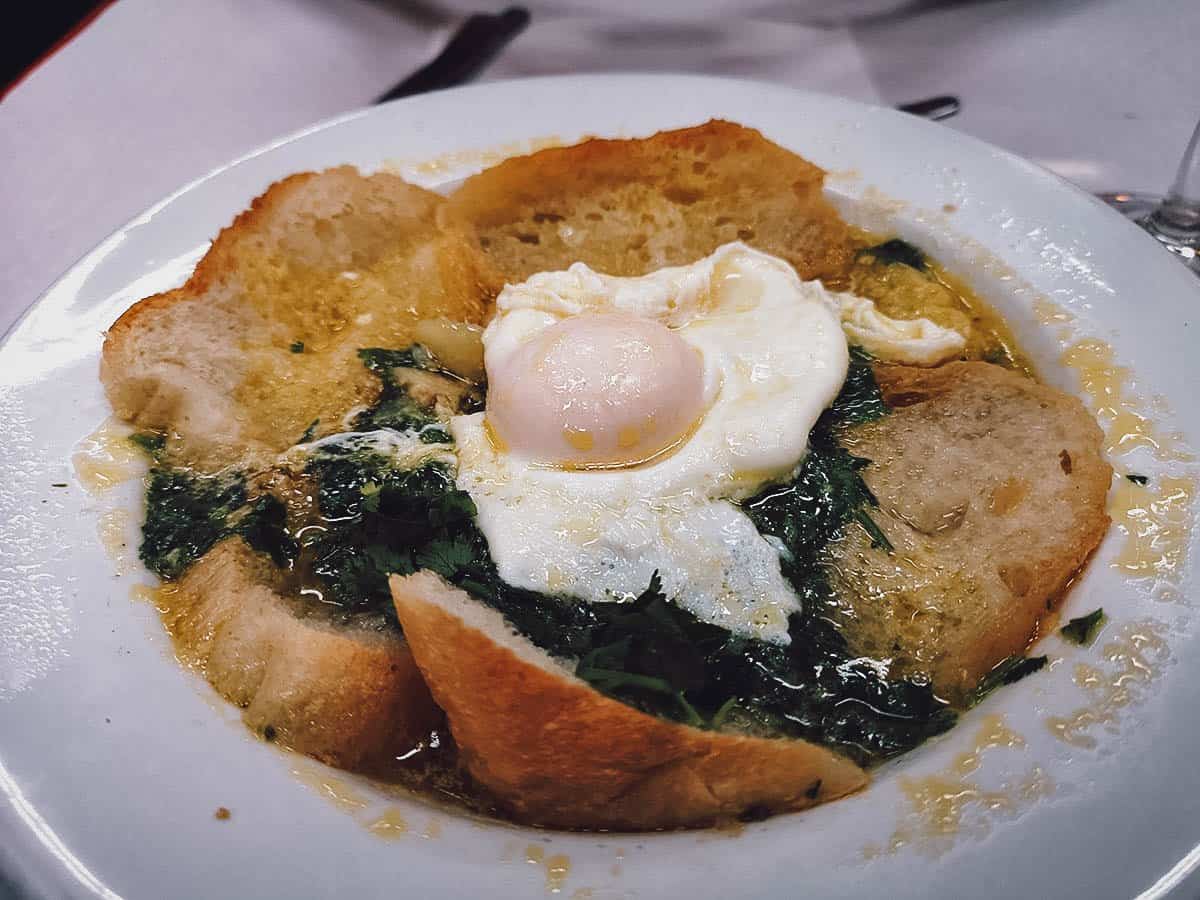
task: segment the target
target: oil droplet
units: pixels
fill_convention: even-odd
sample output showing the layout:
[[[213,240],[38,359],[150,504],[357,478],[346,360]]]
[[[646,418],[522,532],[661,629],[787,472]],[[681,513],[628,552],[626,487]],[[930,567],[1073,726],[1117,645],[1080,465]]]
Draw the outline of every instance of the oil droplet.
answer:
[[[109,418],[77,445],[72,460],[76,476],[81,484],[92,494],[101,494],[115,486],[140,475],[145,467],[144,455],[128,439],[131,432],[128,426],[113,418]]]
[[[138,602],[147,602],[157,604],[158,595],[161,587],[142,584],[136,584],[131,587],[130,592],[131,599]]]
[[[1025,747],[1024,739],[1009,728],[1001,716],[993,715],[984,719],[970,749],[956,757],[944,772],[918,778],[902,778],[899,783],[908,803],[908,809],[885,846],[869,845],[862,850],[865,859],[874,859],[886,853],[893,854],[910,844],[928,855],[936,856],[948,851],[962,834],[980,839],[988,833],[994,820],[1013,817],[1025,806],[1048,794],[1054,785],[1040,768],[1034,766],[1022,780],[1002,784],[994,789],[986,788],[969,777],[980,769],[985,753],[999,749],[1020,749]]]
[[[570,428],[564,428],[562,433],[565,441],[576,451],[584,452],[592,450],[594,446],[594,438],[591,432],[584,429]]]
[[[1033,312],[1038,323],[1044,326],[1068,325],[1075,320],[1074,315],[1064,308],[1044,297],[1038,297],[1033,304]]]
[[[1161,460],[1192,460],[1191,454],[1176,447],[1178,435],[1166,436],[1157,433],[1150,420],[1139,411],[1135,402],[1126,397],[1125,390],[1130,377],[1130,369],[1115,364],[1113,348],[1107,343],[1093,338],[1087,338],[1067,347],[1060,358],[1063,364],[1075,370],[1080,380],[1083,391],[1087,394],[1106,431],[1106,450],[1111,454],[1122,454],[1140,447],[1149,449]]]
[[[546,861],[546,885],[547,891],[553,894],[560,893],[564,887],[571,868],[569,856],[559,854],[549,857]]]
[[[1162,623],[1147,620],[1125,625],[1103,649],[1102,655],[1108,666],[1104,669],[1087,664],[1077,664],[1074,674],[1074,682],[1090,696],[1090,703],[1064,716],[1053,716],[1046,720],[1047,727],[1057,738],[1070,745],[1087,749],[1096,748],[1098,741],[1094,731],[1102,727],[1111,733],[1116,733],[1121,712],[1128,707],[1139,702],[1147,693],[1150,685],[1161,673],[1162,665],[1170,658],[1165,636],[1166,627]]]
[[[106,510],[99,518],[97,525],[98,537],[108,556],[113,563],[117,573],[123,575],[134,571],[137,567],[136,555],[132,550],[129,539],[130,514],[128,510],[121,508]]]
[[[1136,578],[1152,578],[1172,583],[1178,580],[1189,544],[1192,505],[1196,492],[1195,478],[1163,475],[1144,487],[1121,478],[1111,494],[1109,512],[1118,527],[1126,536],[1124,544],[1111,565],[1126,575]]]
[[[421,837],[425,839],[436,839],[440,837],[442,833],[442,825],[439,819],[431,819],[422,833]]]
[[[486,150],[471,150],[450,152],[432,158],[415,161],[399,159],[389,160],[384,167],[403,175],[410,173],[427,180],[454,174],[468,168],[481,169],[493,166],[511,157],[531,154],[547,149],[564,146],[564,140],[556,135],[495,146]]]
[[[525,859],[527,863],[537,866],[545,866],[546,890],[550,893],[556,894],[562,891],[571,868],[569,856],[558,854],[547,857],[542,846],[535,844],[529,844],[525,849]]]
[[[1001,715],[990,715],[984,719],[972,749],[958,756],[953,765],[953,770],[962,775],[968,775],[978,770],[985,751],[997,748],[1023,748],[1026,742],[1020,735],[1010,729]]]
[[[386,839],[398,839],[408,832],[408,825],[398,808],[392,807],[385,810],[376,818],[367,824],[367,829],[376,836]]]
[[[616,853],[616,859],[614,863],[610,868],[610,874],[614,877],[620,877],[623,873],[623,862],[625,858],[625,852],[624,848],[617,848]]]
[[[302,783],[310,787],[345,811],[357,811],[367,808],[368,802],[364,794],[348,781],[332,774],[327,770],[313,766],[301,765],[291,770],[293,776]]]

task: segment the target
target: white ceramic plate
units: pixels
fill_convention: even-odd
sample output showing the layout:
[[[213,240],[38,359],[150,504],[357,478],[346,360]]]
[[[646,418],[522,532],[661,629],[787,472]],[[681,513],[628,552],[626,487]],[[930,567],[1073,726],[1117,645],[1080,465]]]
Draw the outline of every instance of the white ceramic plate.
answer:
[[[135,299],[182,281],[212,235],[272,181],[291,172],[350,162],[369,170],[386,164],[427,185],[448,184],[500,156],[528,149],[532,139],[640,135],[723,116],[753,126],[833,172],[828,188],[852,220],[911,238],[968,279],[1008,317],[1050,381],[1080,391],[1079,371],[1061,364],[1062,348],[1096,337],[1077,354],[1111,348],[1130,375],[1107,403],[1122,414],[1121,429],[1147,416],[1155,434],[1200,434],[1200,402],[1194,346],[1200,283],[1137,229],[1045,171],[950,130],[890,111],[765,85],[687,77],[600,76],[493,84],[431,95],[347,116],[275,143],[179,191],[110,237],[59,281],[11,333],[0,352],[0,833],[0,864],[36,896],[71,897],[541,896],[842,897],[1018,896],[1127,897],[1195,894],[1200,856],[1200,656],[1191,591],[1196,544],[1185,499],[1195,475],[1179,437],[1113,456],[1117,470],[1150,475],[1146,491],[1119,480],[1116,504],[1136,508],[1118,522],[1144,534],[1139,559],[1115,527],[1066,603],[1069,616],[1103,605],[1113,619],[1093,648],[1077,648],[1050,635],[1040,648],[1059,662],[972,710],[953,732],[883,769],[870,789],[845,801],[727,833],[601,836],[548,833],[475,822],[411,799],[390,797],[255,740],[201,679],[177,666],[153,608],[130,590],[149,579],[106,553],[97,530],[134,542],[137,499],[136,481],[94,496],[71,467],[73,449],[108,413],[96,376],[102,330]],[[226,822],[213,818],[218,805],[233,811]],[[1111,382],[1090,371],[1095,392]]]

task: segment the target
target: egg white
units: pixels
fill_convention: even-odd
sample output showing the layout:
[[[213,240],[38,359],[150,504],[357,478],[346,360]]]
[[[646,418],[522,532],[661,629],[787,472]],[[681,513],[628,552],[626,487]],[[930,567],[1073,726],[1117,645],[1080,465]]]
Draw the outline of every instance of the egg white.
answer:
[[[458,448],[458,486],[471,494],[501,578],[515,586],[597,602],[637,595],[657,569],[667,595],[706,621],[762,639],[787,642],[787,617],[800,608],[794,593],[781,574],[778,553],[734,502],[751,495],[765,482],[788,475],[802,461],[813,424],[842,387],[849,355],[837,312],[818,283],[803,283],[786,263],[735,243],[692,265],[665,269],[639,278],[609,278],[578,264],[565,272],[536,274],[523,285],[508,286],[498,300],[497,315],[483,336],[489,377],[499,373],[524,340],[564,317],[590,312],[621,312],[654,319],[668,326],[701,353],[707,412],[675,452],[632,468],[576,472],[536,466],[492,444],[484,427],[484,413],[454,418],[450,427]]]
[[[779,552],[737,505],[768,483],[791,475],[804,459],[811,429],[842,388],[848,369],[848,342],[842,326],[866,331],[878,356],[894,351],[908,359],[944,352],[955,338],[879,315],[869,300],[827,291],[819,281],[803,282],[786,262],[736,242],[691,265],[663,269],[641,277],[606,277],[579,263],[565,271],[536,274],[522,284],[506,286],[498,299],[496,316],[483,334],[488,379],[510,377],[508,366],[524,342],[564,318],[589,313],[625,313],[657,320],[701,353],[706,414],[673,452],[629,468],[580,471],[538,466],[496,445],[485,427],[485,413],[455,417],[449,426],[457,446],[457,486],[471,495],[500,577],[513,586],[590,602],[605,602],[637,596],[657,570],[667,596],[705,621],[737,633],[777,643],[788,643],[788,618],[801,607],[781,572]]]

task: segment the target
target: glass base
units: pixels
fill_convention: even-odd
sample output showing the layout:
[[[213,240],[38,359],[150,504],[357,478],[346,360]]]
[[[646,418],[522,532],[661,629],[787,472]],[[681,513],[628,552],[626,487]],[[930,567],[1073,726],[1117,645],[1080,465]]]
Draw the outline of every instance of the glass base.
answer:
[[[1122,192],[1118,193],[1101,193],[1096,196],[1130,220],[1139,221],[1145,218],[1162,204],[1165,198],[1161,195],[1136,192]]]
[[[1099,198],[1127,218],[1133,221],[1154,237],[1169,251],[1176,255],[1195,275],[1200,276],[1200,241],[1187,237],[1164,223],[1160,222],[1153,214],[1161,209],[1166,198],[1161,195],[1137,192],[1099,193]]]

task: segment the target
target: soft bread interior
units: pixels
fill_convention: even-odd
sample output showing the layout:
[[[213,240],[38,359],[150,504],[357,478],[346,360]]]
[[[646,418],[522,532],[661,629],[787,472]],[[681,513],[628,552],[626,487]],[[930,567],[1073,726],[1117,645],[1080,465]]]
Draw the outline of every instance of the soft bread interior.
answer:
[[[424,572],[403,578],[392,576],[391,586],[398,614],[420,670],[447,718],[468,773],[502,801],[517,820],[541,825],[601,829],[648,829],[697,826],[743,816],[802,809],[849,793],[866,784],[867,776],[856,764],[826,749],[804,741],[764,739],[697,729],[649,716],[597,692],[515,632],[499,614],[433,574]]]
[[[521,281],[535,272],[564,269],[578,260],[601,272],[636,276],[665,266],[689,263],[708,254],[724,243],[740,240],[787,260],[805,278],[825,277],[842,270],[852,250],[847,227],[822,195],[824,171],[763,137],[760,132],[721,120],[699,126],[661,133],[642,140],[589,140],[571,147],[549,149],[505,161],[467,180],[453,195],[443,212],[445,220],[474,231],[477,241],[509,281]]]
[[[268,467],[317,420],[315,435],[340,431],[348,414],[377,398],[380,381],[357,359],[358,348],[408,346],[418,322],[435,318],[479,322],[497,285],[486,261],[464,235],[436,224],[442,198],[385,173],[365,177],[350,167],[294,175],[273,185],[219,235],[184,287],[140,301],[123,315],[106,334],[100,375],[117,415],[137,426],[166,432],[169,460],[208,473],[234,465],[250,470],[252,493],[270,488],[290,505],[311,506],[310,490]],[[280,572],[234,537],[216,546],[163,594],[165,617],[181,657],[201,669],[221,694],[243,708],[245,721],[256,732],[342,768],[371,768],[407,751],[441,720],[402,637],[393,629],[334,623],[277,590]]]
[[[1102,433],[1078,399],[999,366],[978,362],[956,362],[933,369],[879,366],[876,373],[891,412],[881,419],[852,429],[844,438],[850,452],[873,461],[862,473],[881,505],[873,515],[896,549],[892,552],[872,547],[867,532],[853,526],[829,549],[829,561],[846,631],[858,653],[891,661],[899,674],[927,674],[942,695],[960,702],[985,673],[1008,656],[1022,653],[1037,633],[1038,624],[1103,537],[1110,521],[1104,507],[1113,471],[1102,455]]]
[[[479,323],[499,283],[486,261],[463,234],[435,223],[443,199],[386,172],[365,177],[350,167],[295,175],[275,184],[219,235],[184,287],[139,301],[110,328],[103,348],[101,377],[116,413],[137,426],[170,432],[174,454],[209,470],[250,457],[261,461],[297,442],[315,420],[317,435],[343,430],[346,414],[376,398],[380,384],[356,356],[360,347],[407,347],[419,320],[439,317]]]
[[[365,622],[337,625],[318,615],[304,616],[300,605],[268,587],[270,564],[235,538],[222,542],[188,570],[183,579],[160,592],[160,607],[180,659],[202,671],[221,695],[243,709],[243,720],[259,735],[343,769],[366,770],[381,768],[414,747],[442,720],[404,641],[395,631]]]

